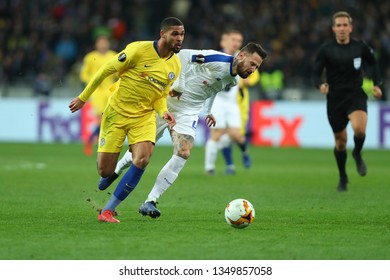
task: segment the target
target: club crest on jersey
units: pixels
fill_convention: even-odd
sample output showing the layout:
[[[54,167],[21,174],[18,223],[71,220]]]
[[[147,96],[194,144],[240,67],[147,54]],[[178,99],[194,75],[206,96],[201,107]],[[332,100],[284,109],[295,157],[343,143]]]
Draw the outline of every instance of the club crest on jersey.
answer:
[[[100,141],[100,146],[104,146],[105,144],[105,138],[102,138]]]
[[[356,70],[360,69],[361,65],[361,57],[357,57],[359,58],[354,58],[353,62],[354,66],[354,67]]]
[[[168,75],[168,79],[171,80],[173,80],[175,78],[175,74],[172,72],[171,71]]]
[[[121,53],[118,57],[118,61],[123,62],[126,60],[126,54],[125,53]]]

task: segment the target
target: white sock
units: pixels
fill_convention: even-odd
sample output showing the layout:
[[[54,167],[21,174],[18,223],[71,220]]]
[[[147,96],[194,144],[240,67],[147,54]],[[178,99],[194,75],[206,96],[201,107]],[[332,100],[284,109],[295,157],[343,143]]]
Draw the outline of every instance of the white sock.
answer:
[[[222,135],[218,142],[218,148],[221,149],[225,148],[229,146],[231,142],[231,140],[228,134],[226,134],[226,133]]]
[[[206,142],[205,161],[205,169],[206,171],[213,170],[215,169],[215,165],[218,151],[218,143],[215,141],[210,139]]]
[[[155,185],[149,194],[146,201],[154,201],[156,202],[159,197],[171,186],[178,176],[178,175],[184,166],[186,162],[186,160],[178,156],[174,155],[172,157],[161,170],[156,179]]]
[[[123,170],[124,170],[130,166],[132,162],[132,154],[131,152],[127,150],[123,156],[118,162],[116,166],[115,173],[119,175],[121,174]]]

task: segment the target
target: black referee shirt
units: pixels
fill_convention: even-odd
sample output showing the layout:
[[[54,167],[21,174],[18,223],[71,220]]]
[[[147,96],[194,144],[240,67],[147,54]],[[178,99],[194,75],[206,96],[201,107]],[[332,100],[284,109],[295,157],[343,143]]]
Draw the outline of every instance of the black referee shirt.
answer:
[[[373,54],[373,50],[364,42],[360,40],[356,40],[351,38],[349,44],[338,44],[335,38],[323,44],[319,50],[315,61],[313,75],[313,81],[316,87],[318,87],[323,83],[322,78],[323,71],[325,68],[326,81],[329,85],[329,91],[333,93],[342,91],[345,92],[351,92],[362,87],[363,79],[363,69],[369,71],[366,75],[373,80],[374,84],[379,86],[382,83],[378,65]]]

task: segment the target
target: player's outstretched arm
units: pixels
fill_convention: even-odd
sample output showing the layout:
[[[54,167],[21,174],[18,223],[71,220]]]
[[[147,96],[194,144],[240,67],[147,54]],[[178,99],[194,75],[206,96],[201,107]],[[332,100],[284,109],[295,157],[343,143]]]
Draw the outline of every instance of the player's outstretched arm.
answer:
[[[69,107],[71,112],[73,113],[77,111],[83,107],[85,103],[86,102],[84,102],[78,97],[75,98],[70,102]]]

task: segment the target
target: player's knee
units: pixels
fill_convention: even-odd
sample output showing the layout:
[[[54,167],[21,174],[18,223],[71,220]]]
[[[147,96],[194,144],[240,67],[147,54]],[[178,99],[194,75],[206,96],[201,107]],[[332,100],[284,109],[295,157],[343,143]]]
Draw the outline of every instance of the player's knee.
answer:
[[[133,158],[133,164],[139,168],[144,169],[148,165],[150,157],[146,156],[140,156],[142,157]]]
[[[337,143],[336,141],[336,148],[338,151],[342,151],[346,149],[346,142],[342,141],[338,141]]]
[[[190,150],[186,149],[182,149],[177,152],[177,156],[178,156],[186,160],[190,157]]]

